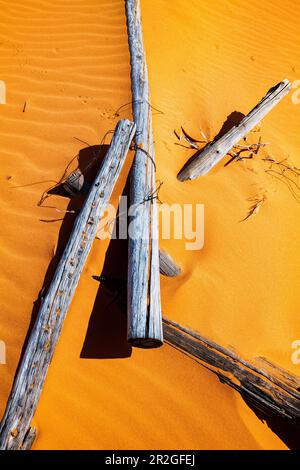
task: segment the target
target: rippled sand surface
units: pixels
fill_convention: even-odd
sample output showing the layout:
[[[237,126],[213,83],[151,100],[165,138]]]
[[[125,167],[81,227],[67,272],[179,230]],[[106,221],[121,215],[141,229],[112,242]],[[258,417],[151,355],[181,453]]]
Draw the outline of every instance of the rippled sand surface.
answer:
[[[231,345],[249,359],[261,355],[299,375],[299,367],[291,363],[291,344],[298,336],[299,249],[299,205],[285,184],[266,174],[261,163],[249,162],[233,163],[224,168],[222,163],[208,175],[192,182],[180,183],[175,176],[193,152],[173,144],[178,141],[172,131],[182,125],[191,135],[199,137],[200,127],[211,140],[232,112],[247,113],[272,85],[284,78],[295,81],[300,73],[298,28],[300,8],[297,2],[258,1],[142,0],[141,4],[153,105],[164,113],[154,115],[154,131],[157,159],[157,178],[163,182],[159,196],[164,203],[205,203],[205,243],[202,251],[186,251],[183,240],[162,240],[161,244],[180,262],[184,274],[176,279],[162,279],[163,310],[168,317],[190,326],[223,345]],[[50,280],[54,254],[61,251],[74,219],[73,214],[58,211],[73,210],[78,203],[56,195],[46,200],[44,209],[37,205],[42,193],[59,180],[70,161],[78,154],[81,167],[85,168],[93,157],[93,149],[87,149],[88,145],[98,145],[106,132],[116,126],[116,109],[130,102],[130,68],[123,0],[26,1],[0,1],[0,78],[7,84],[7,104],[0,107],[0,126],[1,308],[0,337],[7,345],[7,365],[1,365],[0,407],[3,412],[39,292]],[[91,278],[100,272],[118,275],[126,273],[126,243],[96,240],[65,323],[34,420],[39,433],[34,449],[160,448],[245,449],[285,449],[286,444],[263,423],[235,392],[220,383],[216,377],[168,345],[153,351],[131,350],[125,342],[125,319],[117,305],[118,300]],[[267,150],[277,159],[286,158],[299,167],[300,109],[288,96],[264,121],[258,134],[268,145]],[[246,199],[265,193],[266,200],[257,215],[243,222],[251,203]],[[112,197],[115,204],[124,187],[132,158],[131,154]],[[120,112],[120,117],[131,117],[128,106]]]

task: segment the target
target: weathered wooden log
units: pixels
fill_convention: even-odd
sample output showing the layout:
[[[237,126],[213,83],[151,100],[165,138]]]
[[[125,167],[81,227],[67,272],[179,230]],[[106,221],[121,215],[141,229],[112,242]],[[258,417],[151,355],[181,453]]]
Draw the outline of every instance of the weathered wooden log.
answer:
[[[238,125],[229,130],[226,134],[210,143],[204,147],[203,151],[198,152],[193,160],[184,166],[177,176],[180,181],[192,180],[209,172],[241,139],[263,119],[290,90],[291,86],[288,80],[286,79],[270,89],[264,97],[243,119]]]
[[[163,275],[170,277],[175,277],[181,274],[181,269],[167,252],[161,249],[159,251],[159,263],[160,273]]]
[[[127,120],[123,120],[118,123],[108,151],[82,208],[75,222],[71,235],[60,260],[48,291],[42,302],[39,312],[13,385],[4,416],[1,423],[0,434],[0,449],[21,449],[28,434],[31,421],[39,399],[49,365],[67,312],[79,280],[85,262],[89,253],[96,234],[97,226],[121,170],[135,131],[135,124]]]
[[[160,291],[158,240],[158,219],[156,201],[155,163],[152,130],[152,115],[149,94],[148,75],[142,35],[139,0],[125,0],[131,65],[131,74],[133,109],[133,114],[137,129],[135,139],[136,151],[132,170],[130,194],[131,213],[128,258],[128,340],[133,346],[148,348],[161,346],[163,341]]]
[[[244,360],[235,352],[225,348],[202,336],[196,332],[164,318],[163,323],[165,341],[171,345],[195,359],[203,366],[215,373],[221,381],[238,391],[245,399],[266,416],[276,416],[290,419],[295,424],[300,425],[300,378],[271,363],[262,357],[252,361]]]

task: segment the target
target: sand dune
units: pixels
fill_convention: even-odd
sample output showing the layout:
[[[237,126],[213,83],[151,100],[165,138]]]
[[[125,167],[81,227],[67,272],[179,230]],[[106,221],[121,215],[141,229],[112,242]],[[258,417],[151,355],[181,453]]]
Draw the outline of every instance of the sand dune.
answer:
[[[176,174],[193,152],[173,145],[176,140],[173,131],[183,125],[192,136],[202,137],[198,129],[203,129],[210,140],[216,135],[229,115],[234,112],[248,113],[272,85],[286,77],[292,81],[297,79],[299,44],[295,37],[300,10],[296,2],[266,2],[263,6],[254,0],[246,7],[242,1],[193,2],[185,9],[181,0],[168,5],[161,1],[155,1],[153,5],[143,1],[144,32],[148,56],[153,104],[165,113],[154,117],[154,128],[160,180],[165,182],[161,189],[161,198],[164,202],[205,203],[205,245],[203,251],[186,253],[181,242],[167,241],[163,244],[181,260],[188,279],[183,287],[181,279],[175,281],[177,289],[171,297],[168,283],[163,284],[164,308],[180,321],[186,323],[218,341],[233,345],[248,356],[265,355],[297,374],[300,370],[290,361],[291,343],[297,337],[298,325],[297,313],[299,304],[297,290],[291,286],[299,285],[299,228],[298,217],[299,205],[284,184],[266,174],[260,164],[244,162],[223,168],[224,161],[210,174],[195,181],[183,183],[176,181]],[[271,142],[264,152],[280,159],[288,157],[291,164],[299,165],[299,139],[300,108],[292,104],[290,95],[263,121],[260,132],[263,142]],[[246,216],[251,203],[246,199],[265,193],[267,199],[257,216],[243,223],[238,222]],[[187,299],[193,299],[188,310],[184,307]],[[194,296],[196,289],[201,295]],[[253,134],[252,141],[258,138]]]
[[[265,2],[219,1],[182,1],[142,0],[142,12],[153,105],[165,113],[153,117],[159,179],[164,182],[159,195],[164,202],[205,203],[205,247],[199,252],[185,251],[182,241],[162,241],[162,245],[183,265],[182,278],[162,280],[163,310],[169,317],[193,328],[225,345],[231,344],[248,357],[264,355],[297,374],[299,369],[290,360],[291,342],[297,338],[299,259],[297,244],[299,236],[298,205],[284,185],[254,167],[258,174],[248,171],[245,164],[220,165],[209,175],[193,182],[180,183],[175,176],[192,152],[176,146],[173,131],[182,125],[193,135],[198,136],[200,126],[211,139],[233,111],[247,113],[271,86],[285,77],[295,80],[300,69],[297,34],[300,9],[296,2]],[[42,193],[60,178],[69,162],[79,153],[83,168],[94,155],[80,139],[92,145],[99,144],[103,135],[116,124],[115,110],[131,101],[129,57],[123,0],[26,1],[1,1],[0,78],[7,83],[7,105],[0,106],[1,120],[0,215],[2,224],[0,252],[1,300],[0,338],[7,343],[7,366],[1,366],[0,406],[3,413],[36,300],[51,260],[56,252],[61,250],[74,216],[60,212],[70,207],[67,199],[55,196],[45,202],[52,208],[37,207]],[[156,351],[130,350],[124,338],[125,321],[113,298],[91,276],[100,273],[124,274],[126,270],[126,243],[96,240],[66,321],[34,421],[39,433],[34,449],[127,448],[282,449],[287,447],[247,406],[241,398],[194,362],[168,346]],[[261,133],[264,141],[271,141],[270,150],[277,158],[289,157],[298,166],[300,109],[287,98],[263,122]],[[249,208],[248,198],[266,190],[267,199],[257,216],[239,224]],[[130,158],[112,197],[115,204],[123,190],[130,165]],[[130,105],[120,116],[130,117]]]

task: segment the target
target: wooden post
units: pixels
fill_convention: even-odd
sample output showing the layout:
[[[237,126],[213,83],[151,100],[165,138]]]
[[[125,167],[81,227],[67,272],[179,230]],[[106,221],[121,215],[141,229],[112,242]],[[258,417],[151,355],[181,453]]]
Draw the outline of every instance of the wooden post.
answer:
[[[136,150],[132,171],[130,195],[130,204],[137,209],[130,219],[130,227],[128,264],[128,341],[134,346],[146,348],[151,348],[161,346],[163,341],[160,291],[158,240],[158,219],[155,195],[156,188],[155,177],[155,162],[152,131],[152,117],[149,93],[148,76],[142,34],[139,0],[125,0],[131,64],[131,73],[133,108],[133,114],[137,129],[135,138]]]
[[[197,156],[179,172],[178,177],[179,181],[192,180],[209,172],[242,138],[264,118],[289,91],[291,86],[288,80],[286,79],[276,85],[269,90],[265,96],[239,124],[231,129],[223,136],[205,146],[202,152],[197,153]]]
[[[0,449],[20,449],[24,446],[27,447],[26,440],[29,434],[31,421],[38,403],[49,365],[68,309],[76,289],[83,267],[91,248],[100,218],[109,199],[124,162],[135,131],[135,125],[131,121],[123,120],[117,124],[110,147],[84,204],[76,220],[69,240],[63,253],[48,291],[42,302],[38,316],[30,337],[19,369],[17,373],[0,429]]]
[[[164,331],[165,341],[176,348],[196,359],[199,363],[213,372],[218,376],[221,382],[226,384],[238,391],[245,399],[267,416],[275,416],[289,419],[291,423],[300,425],[300,378],[291,374],[263,358],[259,358],[254,361],[246,361],[234,352],[217,344],[194,331],[186,328],[164,317]]]

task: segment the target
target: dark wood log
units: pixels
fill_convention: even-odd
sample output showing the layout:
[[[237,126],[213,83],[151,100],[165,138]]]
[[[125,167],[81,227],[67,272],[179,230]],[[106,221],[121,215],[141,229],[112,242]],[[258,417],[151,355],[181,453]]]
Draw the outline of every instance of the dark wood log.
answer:
[[[161,346],[163,341],[160,293],[158,234],[158,219],[156,202],[155,161],[152,131],[152,116],[149,93],[148,75],[143,42],[139,0],[125,0],[130,54],[133,109],[133,114],[137,130],[135,138],[136,152],[132,170],[130,196],[130,204],[137,209],[130,219],[131,236],[129,236],[128,273],[128,341],[134,346],[146,348],[151,348]]]
[[[164,317],[163,324],[165,341],[172,346],[185,353],[216,374],[221,381],[239,392],[245,399],[266,416],[287,418],[296,425],[300,425],[300,378],[275,365],[262,357],[252,361],[245,360],[234,351],[221,346],[190,329],[184,327]]]
[[[25,437],[22,445],[20,450],[31,450],[33,444],[36,439],[37,435],[36,429],[31,427],[30,427]]]
[[[82,208],[75,222],[73,229],[47,293],[43,299],[37,319],[32,331],[21,363],[17,373],[0,428],[0,449],[21,449],[26,444],[25,439],[28,435],[31,421],[37,406],[49,366],[70,304],[76,289],[82,270],[91,248],[100,218],[110,197],[125,160],[128,150],[135,132],[135,124],[127,120],[122,120],[117,125],[109,149]]]
[[[226,134],[210,143],[204,147],[203,151],[197,152],[197,156],[179,172],[178,177],[180,181],[192,180],[209,172],[240,140],[264,118],[279,102],[290,90],[291,86],[288,80],[286,79],[271,88],[264,97],[249,113],[238,125],[229,130]]]

